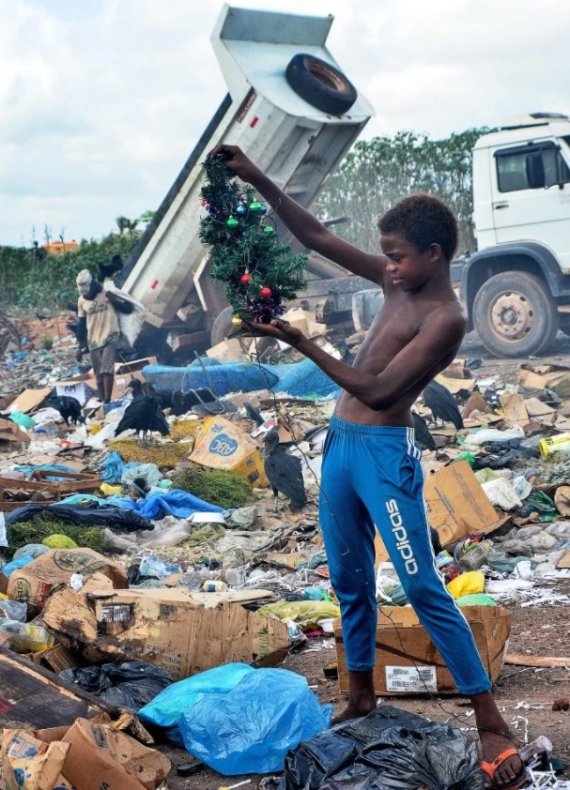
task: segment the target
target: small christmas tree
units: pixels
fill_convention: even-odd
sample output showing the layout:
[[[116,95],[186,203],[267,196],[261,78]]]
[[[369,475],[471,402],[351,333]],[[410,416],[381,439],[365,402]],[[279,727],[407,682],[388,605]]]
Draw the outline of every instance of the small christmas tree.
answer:
[[[307,256],[293,254],[289,246],[279,242],[273,226],[265,221],[267,207],[257,200],[251,187],[242,187],[220,157],[212,157],[205,162],[206,182],[201,191],[201,198],[206,214],[201,220],[200,235],[203,244],[210,247],[211,277],[226,284],[226,297],[233,310],[236,325],[243,319],[260,323],[268,323],[285,312],[284,300],[295,298],[298,291],[304,287],[305,281],[302,270],[307,264]]]

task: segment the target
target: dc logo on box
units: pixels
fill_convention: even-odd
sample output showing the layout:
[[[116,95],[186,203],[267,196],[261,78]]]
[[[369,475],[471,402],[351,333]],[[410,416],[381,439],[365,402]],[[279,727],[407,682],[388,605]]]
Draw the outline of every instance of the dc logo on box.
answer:
[[[221,433],[212,440],[209,446],[209,451],[216,454],[226,457],[235,453],[238,448],[238,442],[225,434]]]

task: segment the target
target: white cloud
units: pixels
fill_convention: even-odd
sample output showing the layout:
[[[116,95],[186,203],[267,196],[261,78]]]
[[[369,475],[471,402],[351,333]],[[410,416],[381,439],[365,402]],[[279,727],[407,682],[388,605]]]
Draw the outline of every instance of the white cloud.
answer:
[[[116,215],[135,216],[159,204],[226,91],[209,40],[222,0],[48,0],[0,0],[3,23],[0,32],[0,244],[29,243],[32,227],[51,226],[55,234],[64,226],[68,238],[98,236],[112,229]],[[282,0],[240,0],[244,6],[292,12],[336,15],[328,46],[351,79],[375,106],[377,114],[365,131],[365,137],[409,128],[439,136],[470,127],[495,124],[508,115],[532,110],[570,111],[567,83],[567,31],[570,25],[570,4],[565,0],[544,0],[539,4],[523,4],[516,0],[430,0]]]

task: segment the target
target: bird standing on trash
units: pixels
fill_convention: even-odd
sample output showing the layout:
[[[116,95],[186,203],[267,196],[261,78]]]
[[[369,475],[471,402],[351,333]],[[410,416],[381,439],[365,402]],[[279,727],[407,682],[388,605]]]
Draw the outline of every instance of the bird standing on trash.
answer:
[[[68,426],[71,420],[76,426],[78,422],[85,424],[85,418],[82,413],[80,402],[76,398],[69,396],[59,396],[48,399],[48,404],[58,411],[66,424]]]
[[[457,430],[464,428],[463,420],[456,403],[455,399],[452,394],[445,386],[434,380],[429,383],[423,391],[423,396],[424,404],[431,410],[434,421],[440,419],[445,422],[451,422]]]
[[[436,450],[437,448],[436,443],[427,426],[426,422],[420,415],[413,411],[411,412],[414,425],[415,437],[422,450]]]
[[[129,429],[136,430],[140,442],[149,438],[153,432],[158,432],[164,436],[170,434],[170,429],[159,403],[152,385],[144,384],[135,378],[127,386],[132,390],[133,398],[118,425],[115,436]]]
[[[279,442],[279,437],[276,430],[272,430],[265,436],[265,455],[264,462],[266,475],[272,487],[275,498],[276,496],[275,511],[276,515],[278,511],[278,494],[282,493],[289,498],[291,511],[296,512],[302,510],[306,504],[306,499],[301,460],[287,453],[285,449]]]

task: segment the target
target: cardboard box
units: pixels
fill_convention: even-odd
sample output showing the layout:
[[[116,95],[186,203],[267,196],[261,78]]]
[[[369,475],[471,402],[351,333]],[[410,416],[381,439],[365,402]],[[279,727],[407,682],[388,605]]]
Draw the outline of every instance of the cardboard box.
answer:
[[[306,336],[310,338],[326,334],[327,328],[326,324],[316,322],[315,314],[301,308],[291,308],[283,315],[281,320],[288,322],[293,327],[298,329]]]
[[[411,606],[401,607],[383,607],[379,609],[376,637],[376,663],[374,671],[374,693],[383,696],[414,694],[458,694],[454,680]],[[475,606],[462,608],[472,630],[478,650],[485,668],[493,683],[499,678],[508,646],[512,616],[508,610],[501,607]],[[335,636],[340,688],[342,692],[348,692],[349,688],[341,624],[338,620],[335,627]]]
[[[26,775],[26,787],[44,790],[75,788],[81,790],[142,790],[159,788],[171,769],[171,763],[164,755],[139,743],[127,734],[114,730],[109,720],[104,716],[94,720],[80,718],[69,728],[56,728],[31,732],[27,730],[5,730],[2,740],[2,758],[6,785],[9,790],[22,790],[21,778],[22,772]]]
[[[52,387],[37,389],[26,389],[14,400],[8,406],[7,411],[11,413],[17,412],[28,413],[37,409],[50,394],[52,391]]]
[[[222,363],[227,362],[247,361],[248,357],[244,353],[238,338],[231,338],[231,339],[225,340],[217,344],[206,351],[206,355],[210,358],[214,359]]]
[[[41,611],[49,595],[59,586],[68,585],[72,574],[79,573],[86,577],[99,571],[111,580],[115,588],[124,588],[128,586],[126,570],[123,566],[91,549],[83,548],[79,549],[61,549],[49,551],[41,555],[24,567],[16,570],[9,576],[7,595],[15,601],[27,602],[31,613]]]
[[[79,651],[88,662],[133,660],[145,661],[163,667],[176,679],[180,679],[231,661],[256,662],[266,665],[275,665],[283,658],[291,647],[287,625],[276,619],[264,617],[248,611],[240,603],[258,599],[260,591],[239,591],[231,593],[190,593],[186,588],[169,589],[121,590],[87,594],[66,589],[56,592],[48,601],[43,613],[43,622],[67,648]],[[263,597],[274,600],[273,593],[261,591]]]
[[[487,534],[499,528],[507,519],[496,512],[467,461],[462,460],[454,463],[426,477],[424,491],[429,523],[438,532],[443,548],[454,544],[471,534]],[[376,568],[381,562],[389,559],[387,552],[377,532],[375,540]]]
[[[253,487],[266,487],[270,484],[265,474],[265,470],[261,454],[255,442],[240,428],[229,420],[217,416],[205,419],[202,428],[197,432],[193,451],[189,457],[190,461],[207,467],[231,471],[245,478]]]

